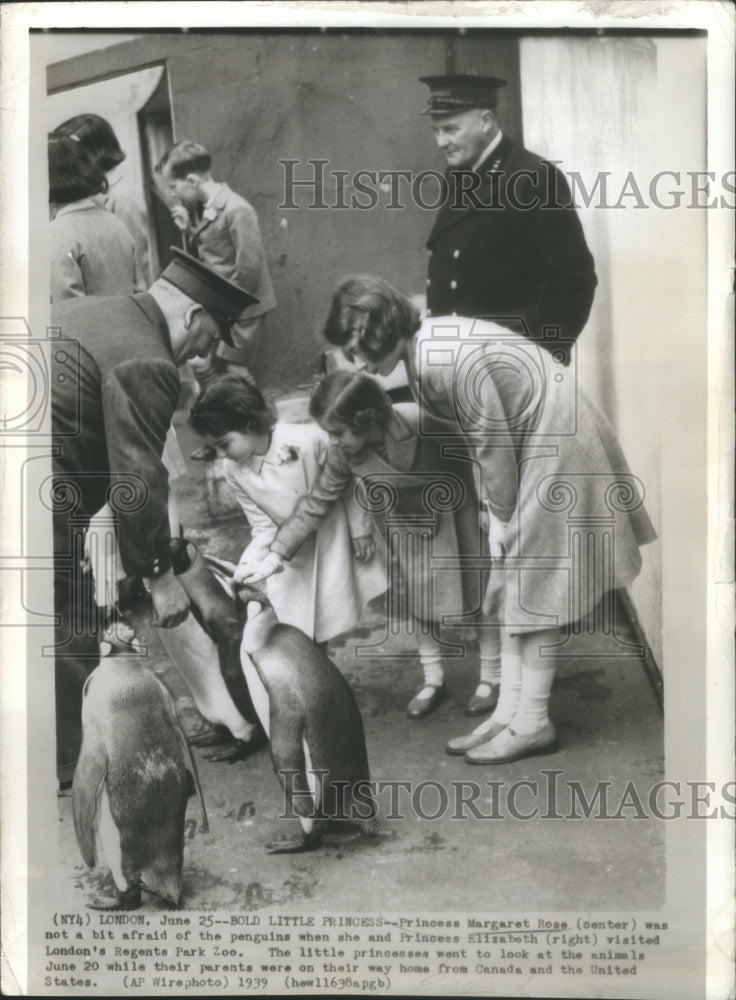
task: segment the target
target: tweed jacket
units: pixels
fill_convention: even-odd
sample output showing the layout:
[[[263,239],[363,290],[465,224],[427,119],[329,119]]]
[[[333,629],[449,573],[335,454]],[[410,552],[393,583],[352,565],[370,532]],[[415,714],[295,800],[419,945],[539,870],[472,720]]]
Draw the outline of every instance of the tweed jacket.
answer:
[[[238,322],[244,325],[274,308],[276,303],[256,213],[249,203],[225,184],[221,184],[218,190],[205,207],[203,215],[193,232],[199,257],[202,261],[229,280],[255,295],[260,300],[243,311]]]
[[[169,568],[168,475],[161,458],[167,433],[178,402],[180,387],[178,371],[172,356],[168,329],[163,314],[150,294],[130,296],[73,299],[52,307],[52,324],[61,329],[61,339],[55,340],[52,355],[52,431],[58,451],[52,462],[58,502],[54,507],[54,549],[56,559],[72,556],[70,532],[74,522],[83,526],[107,501],[118,519],[118,540],[124,571],[131,575],[156,578]]]
[[[657,537],[644,505],[645,485],[631,473],[614,432],[605,417],[578,387],[574,369],[563,369],[537,343],[495,324],[462,318],[436,317],[425,319],[410,348],[409,375],[423,411],[456,425],[472,452],[480,475],[479,493],[503,526],[503,546],[506,556],[507,621],[510,631],[548,628],[578,620],[591,610],[606,592],[628,585],[642,568],[639,547]]]
[[[134,241],[124,224],[92,199],[88,198],[63,206],[49,225],[50,251],[50,292],[52,304],[72,297],[121,295],[145,291],[145,280],[137,259]]]
[[[559,352],[558,360],[568,364],[571,346],[587,322],[597,282],[593,261],[564,175],[553,165],[504,137],[476,171],[448,171],[448,196],[438,210],[427,244],[428,254],[427,307],[430,315],[481,317],[498,322],[542,342],[549,350]]]

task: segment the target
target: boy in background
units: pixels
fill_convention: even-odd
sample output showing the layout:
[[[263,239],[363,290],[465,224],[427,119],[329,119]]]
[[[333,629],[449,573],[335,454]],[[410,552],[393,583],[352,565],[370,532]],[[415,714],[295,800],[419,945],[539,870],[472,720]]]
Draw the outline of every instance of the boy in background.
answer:
[[[171,195],[181,203],[172,209],[172,220],[194,245],[197,255],[204,263],[235,284],[257,297],[258,303],[246,308],[232,328],[233,348],[221,342],[210,356],[189,362],[201,389],[219,374],[226,372],[239,376],[252,384],[254,380],[250,370],[255,358],[265,315],[276,305],[256,212],[244,198],[213,178],[211,157],[205,146],[190,140],[181,140],[164,155],[157,167]],[[206,446],[191,456],[201,459],[214,457]]]

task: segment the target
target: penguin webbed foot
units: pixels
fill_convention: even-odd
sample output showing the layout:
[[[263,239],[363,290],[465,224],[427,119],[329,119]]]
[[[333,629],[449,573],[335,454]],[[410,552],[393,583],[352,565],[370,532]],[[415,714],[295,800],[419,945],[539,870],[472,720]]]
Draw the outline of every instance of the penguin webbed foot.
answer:
[[[306,831],[300,839],[291,839],[272,842],[266,845],[267,853],[272,854],[302,853],[312,851],[320,848],[322,837],[322,829],[316,830],[316,829],[307,834]]]
[[[104,911],[127,910],[134,910],[141,906],[141,890],[140,886],[134,886],[123,891],[116,890],[115,895],[107,896],[93,897],[87,904],[91,909]]]
[[[235,741],[227,727],[220,725],[215,725],[187,737],[187,741],[191,746],[200,747],[208,747],[230,745]]]
[[[265,746],[268,741],[264,731],[259,727],[248,741],[233,737],[230,741],[219,746],[211,753],[204,755],[208,761],[233,763],[240,760],[245,760],[258,750]]]

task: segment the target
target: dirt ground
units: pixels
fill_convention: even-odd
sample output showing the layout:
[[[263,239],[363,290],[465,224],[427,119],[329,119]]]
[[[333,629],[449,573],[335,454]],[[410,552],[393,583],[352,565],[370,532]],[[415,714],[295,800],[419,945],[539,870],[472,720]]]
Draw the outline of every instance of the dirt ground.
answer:
[[[412,793],[399,790],[398,810],[403,818],[392,818],[389,794],[377,795],[381,817],[377,834],[328,833],[320,850],[302,854],[268,854],[267,843],[299,833],[298,820],[282,818],[282,792],[266,748],[235,764],[206,761],[207,750],[195,749],[209,816],[210,833],[200,833],[197,799],[190,798],[187,816],[183,908],[193,910],[253,911],[280,907],[292,912],[460,911],[471,912],[656,909],[664,902],[664,833],[662,821],[587,820],[571,798],[569,782],[578,782],[590,800],[597,781],[608,781],[608,811],[615,814],[628,781],[633,782],[643,799],[663,772],[663,722],[642,662],[635,656],[622,656],[622,641],[634,641],[622,620],[610,634],[581,634],[563,648],[549,710],[560,735],[560,751],[496,767],[470,765],[443,752],[446,740],[470,731],[477,722],[462,714],[477,679],[477,649],[470,645],[466,656],[444,660],[449,696],[436,712],[418,723],[407,720],[404,712],[420,681],[419,663],[406,637],[387,636],[378,606],[363,628],[330,645],[332,657],[351,684],[363,718],[372,778],[412,783]],[[188,537],[211,554],[237,559],[247,541],[247,525],[238,514],[213,517],[204,466],[193,462],[176,486]],[[81,910],[90,895],[110,888],[107,869],[87,869],[79,854],[73,831],[70,791],[58,795],[61,868],[60,901],[65,909]],[[150,650],[149,666],[172,687],[189,732],[201,725],[183,683],[169,662],[144,612],[137,621]],[[480,785],[476,816],[462,801],[462,782]],[[185,456],[197,445],[180,411],[176,420]],[[158,910],[163,904],[144,892],[143,909]],[[520,780],[538,784],[519,787],[515,801],[508,791]],[[557,781],[558,801],[551,804],[548,791]],[[371,646],[356,657],[356,646]]]

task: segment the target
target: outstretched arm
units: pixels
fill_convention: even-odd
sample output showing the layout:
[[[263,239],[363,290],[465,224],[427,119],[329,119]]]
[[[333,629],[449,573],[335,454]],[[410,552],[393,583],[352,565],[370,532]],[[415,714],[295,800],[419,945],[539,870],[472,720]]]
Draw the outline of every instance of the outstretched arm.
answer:
[[[301,497],[290,517],[282,524],[271,547],[271,551],[276,553],[286,560],[290,559],[307,538],[318,529],[322,521],[326,517],[334,503],[341,499],[352,479],[352,470],[342,454],[336,447],[329,447],[324,467],[316,483],[310,492]]]

